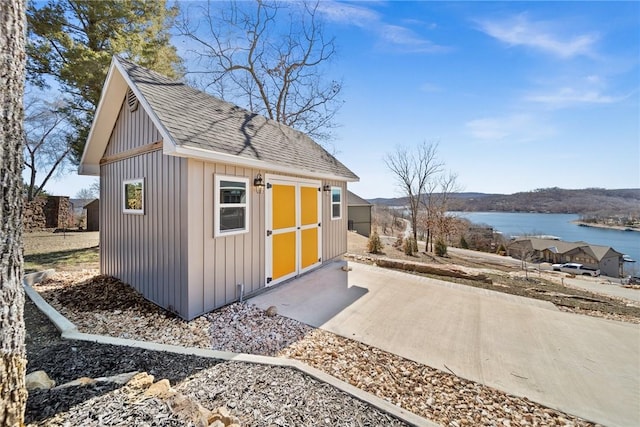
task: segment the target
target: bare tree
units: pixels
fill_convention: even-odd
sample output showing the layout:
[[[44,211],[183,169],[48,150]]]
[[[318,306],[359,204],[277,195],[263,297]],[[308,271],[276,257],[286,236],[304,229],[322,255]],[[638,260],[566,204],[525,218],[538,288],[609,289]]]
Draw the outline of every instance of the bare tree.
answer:
[[[1,351],[0,364],[0,426],[20,426],[24,424],[24,414],[27,396],[25,385],[26,355],[25,356],[24,295],[22,284],[23,265],[22,244],[22,210],[23,206],[21,173],[23,165],[22,153],[24,136],[23,127],[23,108],[22,101],[24,92],[25,64],[25,34],[26,20],[24,0],[2,0],[0,4],[0,107],[2,111],[0,130],[0,197],[1,201],[0,218],[0,289],[0,347]]]
[[[395,152],[386,155],[384,161],[388,168],[392,171],[403,194],[407,199],[410,220],[414,241],[417,242],[417,233],[420,209],[423,204],[423,199],[427,190],[436,176],[441,172],[443,164],[437,158],[437,144],[424,142],[411,151],[405,147],[397,147]]]
[[[452,194],[461,191],[457,181],[457,174],[451,172],[444,174],[439,174],[437,179],[432,180],[429,186],[426,199],[424,199],[427,218],[427,234],[426,238],[427,244],[427,251],[433,251],[433,243],[434,237],[441,238],[446,241],[451,231],[452,223],[447,216],[449,201]]]
[[[49,102],[39,96],[29,97],[25,107],[25,132],[24,159],[25,165],[30,171],[30,176],[27,188],[27,198],[30,202],[41,193],[50,178],[63,171],[72,149],[69,136],[65,129],[65,124],[64,102]],[[45,176],[39,184],[37,184],[37,176],[40,171],[44,172]]]
[[[285,2],[281,3],[258,0],[255,4],[231,2],[227,4],[209,1],[206,5],[190,6],[183,13],[183,19],[180,25],[181,35],[192,41],[195,47],[189,51],[194,54],[204,70],[190,72],[203,74],[207,89],[224,99],[240,104],[252,111],[297,129],[319,140],[328,140],[331,135],[330,130],[335,126],[333,119],[340,105],[338,98],[342,85],[339,81],[323,79],[324,66],[331,60],[335,53],[334,38],[325,38],[323,27],[319,18],[318,3],[298,2]],[[190,16],[198,16],[195,22]]]

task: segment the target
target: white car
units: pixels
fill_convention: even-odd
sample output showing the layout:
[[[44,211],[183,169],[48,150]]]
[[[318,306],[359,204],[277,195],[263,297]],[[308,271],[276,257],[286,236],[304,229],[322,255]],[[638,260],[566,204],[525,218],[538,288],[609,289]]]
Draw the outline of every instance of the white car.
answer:
[[[600,270],[591,268],[585,267],[581,264],[577,263],[565,263],[563,264],[553,264],[551,268],[555,271],[559,271],[568,273],[576,275],[588,275],[594,277],[600,276]]]

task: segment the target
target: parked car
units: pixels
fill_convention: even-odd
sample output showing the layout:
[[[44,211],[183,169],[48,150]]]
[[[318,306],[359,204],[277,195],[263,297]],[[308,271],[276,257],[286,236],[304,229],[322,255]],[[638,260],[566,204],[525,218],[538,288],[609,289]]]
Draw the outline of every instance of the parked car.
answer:
[[[627,278],[622,279],[621,283],[624,285],[640,285],[640,274],[634,274],[636,275],[632,275],[625,277]]]
[[[568,273],[576,275],[588,275],[594,277],[600,276],[600,270],[586,267],[581,264],[577,263],[565,263],[563,264],[553,264],[552,267],[554,271],[559,271]]]

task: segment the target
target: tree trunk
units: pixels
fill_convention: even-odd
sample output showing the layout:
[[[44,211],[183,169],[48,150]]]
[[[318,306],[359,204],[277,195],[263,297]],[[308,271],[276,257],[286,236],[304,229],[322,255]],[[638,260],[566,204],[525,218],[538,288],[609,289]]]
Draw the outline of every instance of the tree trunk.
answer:
[[[1,0],[0,5],[0,89],[0,107],[2,111],[2,124],[0,128],[0,300],[0,344],[1,348],[0,367],[0,426],[23,426],[26,399],[25,378],[26,362],[24,341],[25,331],[23,315],[24,305],[24,294],[22,286],[23,259],[22,250],[22,189],[23,143],[24,139],[23,126],[23,106],[25,54],[25,25],[26,21],[24,0]]]

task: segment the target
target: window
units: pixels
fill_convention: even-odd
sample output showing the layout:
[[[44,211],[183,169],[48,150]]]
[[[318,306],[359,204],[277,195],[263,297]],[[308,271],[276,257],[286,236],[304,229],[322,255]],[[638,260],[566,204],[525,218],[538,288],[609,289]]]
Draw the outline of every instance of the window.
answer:
[[[136,214],[144,214],[144,179],[135,179],[133,180],[127,180],[123,181],[123,213]]]
[[[341,200],[342,188],[338,187],[331,187],[331,209],[332,207],[331,218],[334,219],[341,219],[341,205],[342,207]]]
[[[248,201],[247,192],[249,188],[249,182],[248,178],[216,175],[214,189],[215,193],[214,200],[214,237],[244,233],[249,231],[248,222]]]

